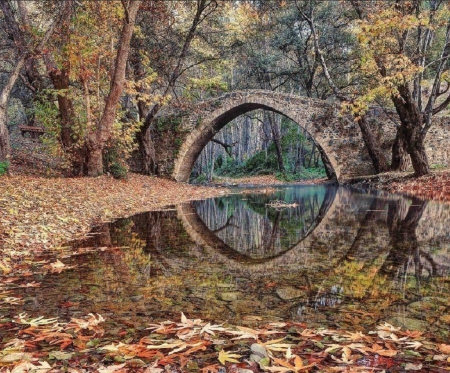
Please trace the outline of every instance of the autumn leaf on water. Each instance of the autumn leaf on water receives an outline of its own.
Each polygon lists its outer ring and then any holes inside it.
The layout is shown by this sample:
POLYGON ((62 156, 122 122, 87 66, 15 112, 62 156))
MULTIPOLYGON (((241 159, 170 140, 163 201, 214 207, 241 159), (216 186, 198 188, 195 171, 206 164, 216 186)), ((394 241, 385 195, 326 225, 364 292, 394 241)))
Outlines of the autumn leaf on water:
POLYGON ((106 320, 99 314, 93 315, 95 314, 90 313, 88 314, 89 318, 87 320, 74 318, 71 318, 70 322, 67 326, 66 328, 69 329, 74 329, 75 331, 79 331, 82 329, 94 330, 98 329, 98 325, 106 320))
POLYGON ((315 363, 311 364, 305 366, 302 359, 297 355, 293 355, 294 359, 293 364, 286 360, 279 359, 277 358, 273 358, 273 362, 279 365, 276 365, 263 368, 272 372, 278 372, 282 373, 287 372, 294 372, 296 373, 305 370, 309 369, 315 366, 315 363))
POLYGON ((221 363, 221 364, 225 365, 226 362, 239 363, 240 363, 240 361, 235 359, 241 358, 242 356, 237 354, 228 352, 223 350, 222 349, 219 353, 218 359, 221 363))
POLYGON ((414 348, 414 350, 416 350, 424 345, 421 342, 417 341, 412 341, 410 342, 406 342, 407 348, 414 348))
POLYGON ((282 339, 273 340, 262 343, 262 344, 266 349, 270 351, 274 351, 287 352, 288 350, 291 346, 291 344, 287 343, 279 343, 281 342, 285 339, 284 338, 280 338, 282 339))
POLYGON ((231 330, 226 332, 233 335, 238 335, 237 337, 233 338, 234 340, 239 339, 246 339, 251 338, 257 340, 260 334, 261 335, 279 334, 283 334, 286 332, 282 332, 274 330, 257 330, 246 327, 241 326, 237 326, 237 330, 231 330))
POLYGON ((48 362, 44 361, 40 361, 36 363, 40 365, 36 365, 30 362, 23 362, 16 366, 14 368, 11 372, 12 373, 23 373, 28 372, 41 373, 45 373, 52 369, 48 362))
POLYGON ((209 323, 208 323, 200 330, 200 334, 207 333, 211 335, 215 335, 215 332, 222 332, 226 330, 226 329, 221 326, 224 324, 212 325, 209 323))
POLYGON ((380 330, 391 332, 399 331, 402 328, 400 327, 395 327, 392 325, 386 322, 384 324, 376 326, 377 329, 380 330))
POLYGON ((36 327, 42 325, 54 324, 58 324, 57 320, 59 319, 55 318, 50 318, 46 319, 42 316, 33 319, 27 320, 25 319, 29 316, 25 313, 22 313, 17 316, 16 322, 22 324, 29 324, 30 326, 34 326, 36 327))

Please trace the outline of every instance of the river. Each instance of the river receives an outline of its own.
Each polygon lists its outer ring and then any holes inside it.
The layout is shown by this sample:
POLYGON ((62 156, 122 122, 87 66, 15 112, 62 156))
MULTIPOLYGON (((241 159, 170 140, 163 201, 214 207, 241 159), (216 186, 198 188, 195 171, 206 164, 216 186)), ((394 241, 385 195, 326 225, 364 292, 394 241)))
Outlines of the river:
POLYGON ((366 330, 382 322, 429 332, 443 340, 449 337, 450 324, 450 205, 373 191, 331 186, 298 186, 250 191, 235 190, 231 195, 189 203, 159 211, 147 212, 95 228, 88 238, 70 243, 58 256, 71 269, 32 275, 29 281, 39 282, 41 286, 16 290, 24 300, 24 304, 3 306, 2 313, 11 317, 25 310, 30 316, 58 317, 67 320, 90 312, 100 314, 107 319, 111 334, 124 324, 130 328, 143 329, 150 322, 179 318, 181 311, 189 317, 233 323, 237 325, 278 320, 299 322, 312 327, 321 327, 366 330))

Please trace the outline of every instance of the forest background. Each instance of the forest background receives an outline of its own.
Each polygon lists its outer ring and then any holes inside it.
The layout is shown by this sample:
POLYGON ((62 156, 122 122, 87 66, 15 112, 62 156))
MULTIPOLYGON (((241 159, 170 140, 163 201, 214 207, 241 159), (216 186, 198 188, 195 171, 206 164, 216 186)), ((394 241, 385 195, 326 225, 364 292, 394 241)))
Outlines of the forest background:
MULTIPOLYGON (((236 89, 262 89, 318 98, 338 103, 358 124, 376 172, 413 168, 417 177, 431 172, 425 153, 424 141, 436 115, 444 115, 450 101, 448 65, 450 32, 448 3, 442 0, 412 1, 224 1, 216 0, 180 1, 7 1, 1 2, 2 16, 1 41, 2 65, 0 107, 0 162, 2 173, 7 171, 11 154, 10 134, 21 124, 43 128, 45 149, 60 160, 58 166, 69 176, 87 175, 94 176, 108 172, 124 178, 131 163, 138 173, 157 174, 155 134, 157 114, 166 106, 188 109, 195 103, 236 89), (376 105, 388 113, 397 126, 397 137, 390 156, 385 154, 365 116, 370 105, 376 105)), ((212 178, 214 172, 225 175, 272 172, 287 180, 324 175, 319 148, 306 132, 285 118, 262 111, 256 111, 237 120, 218 135, 204 151, 194 169, 193 176, 203 180, 212 178)))

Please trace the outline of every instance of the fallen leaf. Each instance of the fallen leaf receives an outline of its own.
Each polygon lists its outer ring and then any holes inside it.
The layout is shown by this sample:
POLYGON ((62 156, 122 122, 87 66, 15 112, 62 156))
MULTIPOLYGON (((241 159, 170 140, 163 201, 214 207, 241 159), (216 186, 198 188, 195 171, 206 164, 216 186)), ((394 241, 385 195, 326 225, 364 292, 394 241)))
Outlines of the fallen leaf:
POLYGON ((240 361, 235 359, 241 358, 242 356, 237 354, 228 352, 223 350, 222 349, 219 353, 218 359, 221 363, 224 366, 227 361, 229 362, 236 363, 240 363, 240 361))

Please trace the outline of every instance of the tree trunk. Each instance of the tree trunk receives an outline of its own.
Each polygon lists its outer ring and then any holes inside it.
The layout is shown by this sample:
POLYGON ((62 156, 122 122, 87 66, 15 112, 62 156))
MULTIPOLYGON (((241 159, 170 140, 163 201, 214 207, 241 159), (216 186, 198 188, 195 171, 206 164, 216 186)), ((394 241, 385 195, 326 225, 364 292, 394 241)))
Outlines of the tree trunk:
POLYGON ((415 172, 415 176, 420 177, 429 174, 430 170, 426 153, 424 144, 419 142, 414 144, 410 148, 410 155, 413 168, 415 172))
POLYGON ((19 57, 19 59, 12 73, 9 77, 5 85, 0 92, 0 162, 5 162, 9 160, 10 155, 11 151, 9 135, 7 127, 7 110, 9 97, 12 90, 19 75, 21 70, 25 63, 25 56, 19 57))
POLYGON ((9 161, 10 154, 11 150, 9 137, 9 133, 7 127, 7 112, 6 108, 0 107, 0 163, 9 161))
POLYGON ((423 130, 423 117, 412 97, 409 87, 405 85, 398 87, 399 95, 391 97, 400 120, 400 133, 406 144, 406 149, 411 158, 412 165, 416 176, 421 176, 429 174, 430 170, 426 154, 424 142, 425 140, 425 133, 423 130))
POLYGON ((144 133, 141 131, 138 132, 136 136, 139 147, 139 150, 141 154, 142 159, 142 163, 141 174, 148 175, 152 174, 157 175, 159 174, 158 167, 156 160, 156 154, 155 149, 154 142, 151 135, 151 129, 148 129, 148 131, 144 133))
POLYGON ((279 171, 283 173, 285 173, 285 169, 283 159, 281 144, 280 132, 277 124, 275 120, 274 119, 274 114, 275 113, 271 112, 267 114, 267 115, 271 129, 277 157, 279 171))
POLYGON ((131 39, 134 29, 135 19, 142 0, 131 0, 127 8, 123 2, 125 13, 124 23, 120 36, 110 91, 106 100, 106 104, 94 135, 90 136, 87 145, 88 156, 87 157, 87 166, 88 176, 97 176, 103 173, 103 150, 108 140, 110 139, 118 105, 125 83, 125 74, 130 48, 131 39))
POLYGON ((397 134, 392 147, 392 154, 391 171, 406 171, 410 164, 410 160, 407 152, 406 151, 406 143, 404 139, 401 135, 399 130, 397 130, 397 134))
POLYGON ((326 174, 328 179, 332 180, 336 180, 337 179, 336 174, 324 150, 319 146, 316 148, 318 149, 322 159, 322 162, 324 166, 326 174))
POLYGON ((86 158, 87 164, 87 175, 90 176, 98 176, 103 174, 103 147, 98 146, 96 147, 92 147, 88 150, 87 159, 86 158))
POLYGON ((361 131, 363 139, 376 172, 377 173, 381 173, 389 171, 389 167, 384 153, 381 148, 380 144, 374 135, 373 131, 370 127, 365 116, 361 116, 357 121, 361 131))

